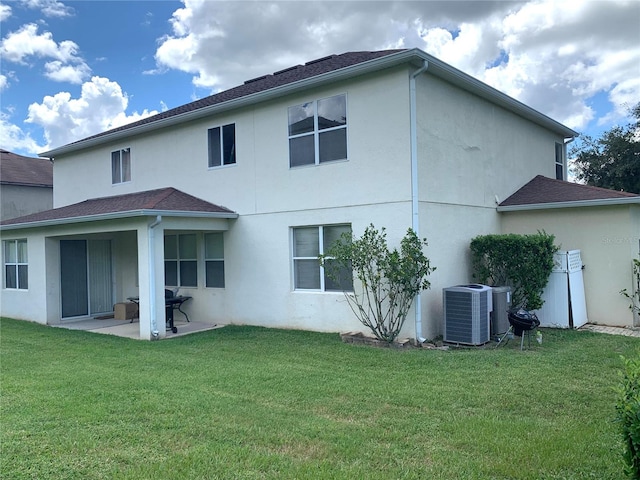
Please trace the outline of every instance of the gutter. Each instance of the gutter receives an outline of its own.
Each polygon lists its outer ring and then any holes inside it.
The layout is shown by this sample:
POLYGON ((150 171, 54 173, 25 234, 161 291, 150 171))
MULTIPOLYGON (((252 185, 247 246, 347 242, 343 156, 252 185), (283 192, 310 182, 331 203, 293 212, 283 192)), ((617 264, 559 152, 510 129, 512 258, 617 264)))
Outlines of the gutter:
POLYGON ((578 133, 545 115, 457 69, 418 49, 414 48, 308 78, 198 109, 113 132, 79 141, 39 154, 40 157, 52 157, 96 146, 189 121, 262 102, 330 82, 336 82, 410 62, 429 62, 430 73, 513 112, 537 124, 568 137, 578 137, 578 133))
POLYGON ((98 221, 129 218, 145 216, 153 216, 178 217, 201 218, 234 219, 238 218, 238 214, 234 212, 209 212, 187 211, 174 211, 144 210, 139 210, 80 216, 19 223, 0 225, 0 230, 4 231, 7 230, 53 226, 98 221))
POLYGON ((637 204, 640 205, 640 196, 635 197, 619 198, 593 199, 595 200, 585 200, 558 202, 554 202, 531 204, 518 205, 498 206, 497 209, 498 212, 507 212, 522 211, 567 208, 593 207, 600 206, 629 205, 637 204))
MULTIPOLYGON (((417 109, 416 86, 416 78, 423 73, 429 68, 429 64, 427 60, 423 60, 422 66, 410 75, 410 124, 411 164, 411 192, 412 228, 418 237, 420 236, 419 229, 420 224, 419 211, 419 200, 418 191, 419 187, 418 170, 417 139, 417 109)), ((422 316, 421 295, 419 291, 415 298, 415 327, 416 343, 423 343, 425 340, 422 336, 422 316)))
POLYGON ((149 272, 149 305, 151 306, 150 311, 150 331, 152 339, 158 339, 159 333, 157 326, 156 309, 156 287, 155 276, 156 272, 155 265, 155 227, 161 223, 162 219, 162 215, 157 215, 156 220, 148 226, 149 258, 148 270, 149 272))

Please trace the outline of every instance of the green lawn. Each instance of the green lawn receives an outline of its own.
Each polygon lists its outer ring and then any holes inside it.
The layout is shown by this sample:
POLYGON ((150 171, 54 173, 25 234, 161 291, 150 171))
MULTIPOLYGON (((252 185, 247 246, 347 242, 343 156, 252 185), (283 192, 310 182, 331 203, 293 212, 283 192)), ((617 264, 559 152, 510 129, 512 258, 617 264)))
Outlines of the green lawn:
POLYGON ((621 364, 620 355, 632 356, 639 350, 640 339, 576 331, 544 330, 544 343, 521 352, 518 339, 499 349, 399 350, 342 344, 338 335, 247 327, 229 327, 158 342, 145 342, 2 319, 0 334, 1 401, 0 422, 0 477, 4 479, 230 479, 385 479, 408 478, 449 479, 623 479, 620 436, 615 421, 615 391, 621 364))

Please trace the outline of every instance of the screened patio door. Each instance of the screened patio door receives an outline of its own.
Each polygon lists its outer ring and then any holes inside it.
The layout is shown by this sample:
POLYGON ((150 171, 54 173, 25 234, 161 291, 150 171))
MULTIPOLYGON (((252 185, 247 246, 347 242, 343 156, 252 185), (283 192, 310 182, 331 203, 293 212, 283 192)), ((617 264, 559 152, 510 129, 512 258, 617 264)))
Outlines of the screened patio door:
POLYGON ((110 240, 61 240, 60 245, 62 318, 68 318, 98 314, 112 311, 113 307, 111 245, 110 240))

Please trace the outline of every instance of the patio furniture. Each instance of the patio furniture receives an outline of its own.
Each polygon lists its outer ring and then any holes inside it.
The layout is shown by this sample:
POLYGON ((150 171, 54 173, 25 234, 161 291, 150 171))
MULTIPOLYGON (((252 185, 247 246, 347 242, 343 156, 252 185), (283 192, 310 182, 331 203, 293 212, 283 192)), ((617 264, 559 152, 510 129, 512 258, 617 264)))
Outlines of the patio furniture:
MULTIPOLYGON (((190 322, 188 315, 183 311, 181 307, 183 303, 192 298, 191 296, 184 296, 182 295, 176 296, 173 290, 165 289, 165 309, 167 329, 177 334, 177 328, 174 324, 174 310, 178 310, 186 318, 187 322, 190 322)), ((134 303, 139 307, 139 297, 129 297, 126 299, 134 303)), ((130 323, 134 322, 132 318, 130 323)))

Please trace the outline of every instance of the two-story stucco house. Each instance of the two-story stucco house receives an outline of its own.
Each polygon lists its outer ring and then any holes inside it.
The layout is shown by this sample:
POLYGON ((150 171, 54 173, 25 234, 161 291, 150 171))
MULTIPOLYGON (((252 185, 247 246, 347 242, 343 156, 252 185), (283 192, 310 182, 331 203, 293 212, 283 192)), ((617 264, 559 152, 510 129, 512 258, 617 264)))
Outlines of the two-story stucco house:
POLYGON ((326 57, 248 81, 232 89, 41 154, 54 160, 54 209, 3 223, 2 236, 5 245, 14 245, 19 254, 3 265, 17 280, 2 288, 2 315, 53 324, 113 311, 113 304, 139 295, 140 338, 164 337, 164 288, 173 288, 193 298, 184 307, 191 318, 213 323, 232 323, 331 331, 362 330, 338 287, 327 280, 316 258, 336 235, 349 230, 359 236, 370 223, 386 229, 389 242, 397 245, 410 226, 430 242, 425 252, 437 269, 431 277, 432 289, 421 294, 404 328, 404 336, 432 338, 442 332, 442 288, 470 281, 469 242, 476 235, 501 232, 501 219, 496 205, 538 175, 562 179, 566 177, 565 146, 578 133, 418 49, 347 53, 326 57))

